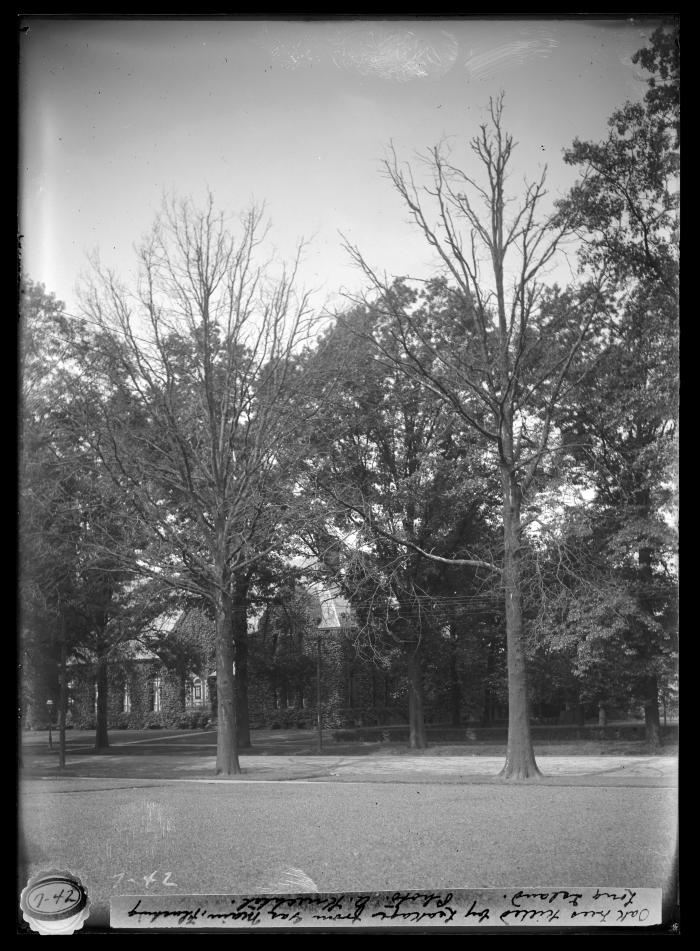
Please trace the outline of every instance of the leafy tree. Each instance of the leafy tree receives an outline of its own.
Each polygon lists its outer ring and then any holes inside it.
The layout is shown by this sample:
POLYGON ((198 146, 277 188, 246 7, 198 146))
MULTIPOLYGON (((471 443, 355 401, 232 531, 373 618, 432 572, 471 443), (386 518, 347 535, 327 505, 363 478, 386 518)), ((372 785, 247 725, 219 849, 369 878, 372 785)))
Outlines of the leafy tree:
MULTIPOLYGON (((494 496, 479 458, 470 453, 470 440, 455 432, 454 421, 439 398, 425 394, 419 382, 397 374, 391 361, 400 353, 383 312, 369 306, 344 315, 321 342, 316 359, 322 361, 336 385, 316 419, 309 447, 313 456, 308 479, 310 495, 319 495, 328 505, 322 512, 336 532, 325 543, 335 538, 335 578, 354 604, 362 603, 364 649, 381 661, 399 650, 407 679, 410 746, 426 746, 423 687, 425 663, 441 634, 442 617, 435 609, 435 598, 444 586, 445 566, 452 568, 452 584, 463 592, 477 586, 473 569, 484 566, 471 554, 468 565, 455 566, 453 555, 484 545, 494 496), (432 561, 423 556, 426 548, 432 553, 432 561)), ((405 285, 395 285, 394 292, 420 311, 424 325, 440 322, 442 311, 452 305, 446 282, 437 281, 418 292, 405 285)), ((440 594, 437 601, 444 604, 449 594, 440 594)))
POLYGON ((23 283, 20 297, 22 394, 20 462, 20 601, 22 613, 23 645, 29 676, 44 679, 44 690, 52 700, 58 690, 58 704, 61 766, 65 760, 66 662, 88 653, 97 667, 98 693, 96 747, 107 747, 107 666, 111 655, 125 637, 126 616, 133 613, 133 606, 127 606, 130 574, 112 558, 95 554, 95 541, 117 530, 110 488, 90 466, 85 446, 72 440, 64 422, 71 415, 76 368, 70 365, 70 355, 79 345, 81 330, 66 319, 62 303, 28 278, 23 283))
POLYGON ((608 347, 593 372, 586 377, 567 421, 565 439, 595 492, 595 512, 592 517, 596 570, 614 580, 613 588, 588 608, 599 630, 614 640, 606 646, 629 671, 631 696, 644 705, 649 745, 659 743, 658 695, 661 683, 668 680, 674 649, 668 620, 674 614, 674 541, 671 526, 674 502, 678 348, 678 156, 679 57, 676 31, 661 27, 632 59, 653 72, 644 103, 627 103, 609 119, 610 132, 602 144, 576 140, 564 159, 582 170, 581 178, 561 207, 562 214, 574 225, 581 240, 581 268, 604 267, 608 275, 607 296, 615 305, 615 319, 610 323, 608 347))
POLYGON ((633 63, 638 63, 648 72, 652 74, 648 80, 648 89, 645 95, 646 108, 650 116, 658 118, 676 133, 672 146, 677 149, 679 145, 680 118, 679 113, 680 91, 680 48, 679 31, 675 22, 658 26, 649 40, 649 45, 637 51, 632 58, 633 63))
MULTIPOLYGON (((57 695, 56 675, 62 646, 65 657, 65 611, 71 595, 70 572, 67 568, 74 556, 74 545, 70 530, 64 523, 60 529, 53 515, 58 507, 55 497, 58 484, 49 464, 53 454, 47 437, 50 427, 42 425, 48 414, 50 403, 45 382, 55 366, 62 349, 59 323, 64 305, 43 287, 27 278, 23 280, 19 290, 19 368, 20 390, 19 439, 19 594, 22 664, 22 715, 25 723, 43 719, 45 700, 57 695)), ((63 725, 59 701, 59 724, 63 725)))
POLYGON ((560 206, 562 216, 576 231, 582 243, 580 256, 583 266, 605 266, 612 279, 622 284, 634 281, 675 303, 678 287, 678 186, 679 70, 677 36, 660 28, 653 34, 648 48, 638 51, 632 59, 657 73, 650 78, 645 102, 628 102, 610 116, 608 137, 600 144, 576 139, 564 156, 567 163, 581 168, 581 178, 560 206))
POLYGON ((314 673, 314 661, 305 648, 316 629, 318 618, 314 616, 312 598, 308 591, 292 583, 281 585, 262 613, 256 632, 251 641, 251 663, 256 675, 256 680, 265 682, 282 709, 293 704, 300 708, 309 697, 314 673))

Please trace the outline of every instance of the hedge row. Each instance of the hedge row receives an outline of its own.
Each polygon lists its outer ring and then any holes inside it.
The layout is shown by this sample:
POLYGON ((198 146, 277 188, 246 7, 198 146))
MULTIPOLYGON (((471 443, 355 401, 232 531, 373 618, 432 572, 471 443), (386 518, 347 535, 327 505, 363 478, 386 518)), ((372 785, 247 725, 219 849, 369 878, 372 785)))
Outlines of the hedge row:
MULTIPOLYGON (((531 726, 531 733, 534 741, 564 742, 574 740, 645 740, 645 725, 641 723, 606 727, 590 726, 531 726)), ((454 727, 426 726, 426 736, 430 742, 494 743, 507 743, 507 727, 454 727)), ((338 742, 409 742, 409 727, 404 725, 334 730, 332 736, 338 742)), ((661 727, 662 740, 669 742, 678 742, 678 724, 661 727)))
MULTIPOLYGON (((167 711, 151 712, 145 713, 141 712, 110 714, 108 718, 108 728, 124 730, 129 729, 157 729, 166 728, 195 729, 207 726, 210 721, 210 715, 208 711, 195 711, 189 712, 167 711)), ((78 715, 70 718, 66 725, 68 729, 93 730, 97 727, 94 715, 78 715)), ((57 730, 57 725, 54 721, 53 728, 57 730)))

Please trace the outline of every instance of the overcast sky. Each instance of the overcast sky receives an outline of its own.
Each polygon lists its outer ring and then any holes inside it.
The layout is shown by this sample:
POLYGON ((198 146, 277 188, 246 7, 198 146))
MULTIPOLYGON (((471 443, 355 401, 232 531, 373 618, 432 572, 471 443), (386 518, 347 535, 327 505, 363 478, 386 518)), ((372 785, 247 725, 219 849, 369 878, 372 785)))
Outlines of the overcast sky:
POLYGON ((548 163, 550 192, 555 196, 568 188, 574 174, 560 158, 575 136, 598 140, 605 135, 607 117, 627 99, 641 99, 645 90, 644 74, 630 61, 657 24, 641 20, 373 20, 298 22, 267 20, 183 21, 46 20, 26 18, 20 39, 20 223, 23 272, 76 309, 75 286, 90 251, 98 248, 103 262, 126 274, 133 265, 133 247, 152 222, 165 192, 201 199, 209 188, 219 206, 235 215, 253 200, 265 201, 272 226, 271 238, 281 257, 291 256, 298 238, 311 239, 302 276, 306 284, 320 289, 320 298, 362 282, 340 245, 339 230, 360 246, 370 261, 393 274, 425 274, 433 259, 410 228, 403 207, 380 170, 390 140, 405 159, 447 137, 457 159, 469 162, 464 146, 484 119, 489 97, 505 92, 505 124, 519 144, 513 159, 513 185, 548 163))

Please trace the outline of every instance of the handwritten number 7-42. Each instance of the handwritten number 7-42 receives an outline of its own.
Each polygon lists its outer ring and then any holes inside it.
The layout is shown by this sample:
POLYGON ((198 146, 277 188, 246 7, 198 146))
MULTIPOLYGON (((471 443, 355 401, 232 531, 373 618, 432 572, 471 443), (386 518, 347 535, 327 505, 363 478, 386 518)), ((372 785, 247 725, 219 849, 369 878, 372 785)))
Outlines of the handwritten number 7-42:
MULTIPOLYGON (((171 887, 179 887, 176 883, 171 881, 171 872, 162 873, 162 880, 159 881, 159 874, 157 870, 147 875, 140 876, 146 888, 154 884, 171 887)), ((122 872, 111 876, 116 880, 112 888, 117 888, 124 880, 129 883, 138 884, 140 881, 133 878, 125 878, 126 873, 122 872)))

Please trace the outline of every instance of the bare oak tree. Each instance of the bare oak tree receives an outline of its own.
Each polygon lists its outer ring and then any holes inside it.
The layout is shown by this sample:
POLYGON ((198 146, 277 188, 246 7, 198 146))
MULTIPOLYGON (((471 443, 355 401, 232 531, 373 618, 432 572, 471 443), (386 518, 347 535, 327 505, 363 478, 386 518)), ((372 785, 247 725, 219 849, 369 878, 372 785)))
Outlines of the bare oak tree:
POLYGON ((309 331, 307 295, 294 293, 298 261, 271 277, 270 263, 257 261, 266 235, 262 209, 253 208, 240 219, 240 235, 234 235, 210 199, 201 211, 188 202, 168 201, 139 252, 139 280, 131 292, 110 272, 96 264, 96 275, 82 297, 84 319, 93 332, 89 362, 83 358, 82 415, 75 424, 118 489, 124 528, 113 553, 143 575, 208 602, 215 618, 218 721, 216 773, 239 773, 235 693, 235 631, 241 631, 239 577, 278 545, 278 534, 293 501, 287 478, 304 382, 295 358, 309 331))
POLYGON ((490 102, 489 118, 469 144, 483 175, 476 177, 450 163, 443 147, 434 147, 427 155, 431 183, 418 185, 411 168, 399 162, 393 149, 384 168, 415 224, 437 255, 462 305, 445 312, 444 321, 425 324, 411 307, 406 307, 394 284, 371 266, 355 246, 346 247, 371 283, 375 307, 382 308, 391 319, 398 352, 374 340, 386 361, 443 400, 468 429, 479 435, 499 472, 502 492, 503 560, 499 570, 505 602, 508 660, 509 724, 507 758, 501 775, 505 778, 529 778, 539 776, 530 734, 521 577, 523 510, 533 493, 556 434, 556 410, 565 394, 576 384, 585 341, 592 335, 602 304, 597 282, 567 293, 543 282, 566 233, 566 225, 543 213, 546 169, 537 182, 525 185, 524 196, 511 212, 505 190, 515 142, 503 129, 503 96, 490 102))

